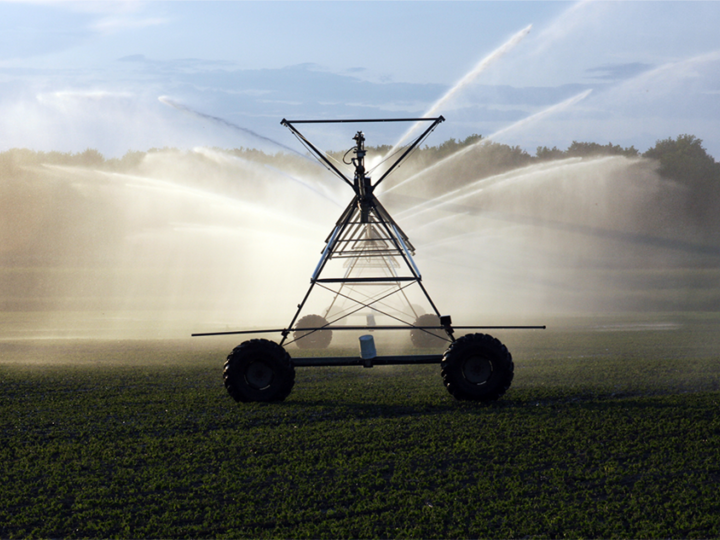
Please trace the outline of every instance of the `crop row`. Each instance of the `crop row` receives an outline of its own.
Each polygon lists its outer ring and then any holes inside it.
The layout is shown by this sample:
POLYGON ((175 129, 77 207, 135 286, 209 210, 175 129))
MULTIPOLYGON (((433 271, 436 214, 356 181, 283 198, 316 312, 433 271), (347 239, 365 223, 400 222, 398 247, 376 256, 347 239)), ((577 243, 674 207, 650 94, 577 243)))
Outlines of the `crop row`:
MULTIPOLYGON (((715 494, 720 477, 720 430, 717 362, 704 359, 631 358, 623 367, 614 355, 586 360, 584 372, 577 372, 579 359, 537 358, 529 365, 519 364, 517 383, 503 400, 488 407, 456 402, 445 392, 435 366, 415 368, 319 368, 299 370, 295 389, 284 404, 235 404, 225 393, 219 379, 221 358, 199 354, 195 361, 167 362, 161 347, 105 345, 104 358, 124 356, 125 364, 34 367, 0 366, 0 537, 281 537, 314 538, 403 537, 720 537, 720 501, 715 494), (691 363, 693 374, 668 382, 691 363)), ((93 355, 104 348, 93 344, 93 355)))

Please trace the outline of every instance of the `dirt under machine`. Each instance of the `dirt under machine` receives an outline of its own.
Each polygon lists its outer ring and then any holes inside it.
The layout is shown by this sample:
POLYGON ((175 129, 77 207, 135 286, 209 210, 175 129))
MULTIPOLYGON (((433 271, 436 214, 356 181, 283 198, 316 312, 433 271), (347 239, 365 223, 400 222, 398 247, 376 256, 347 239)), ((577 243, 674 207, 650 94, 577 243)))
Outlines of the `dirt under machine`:
POLYGON ((460 400, 493 401, 502 396, 511 385, 514 367, 511 354, 498 339, 483 333, 471 333, 455 338, 455 330, 519 329, 544 328, 544 326, 454 326, 450 315, 442 315, 423 284, 421 274, 413 258, 415 249, 407 236, 376 197, 375 190, 445 118, 441 116, 434 118, 414 118, 358 120, 282 120, 282 122, 317 159, 351 188, 354 195, 327 238, 319 261, 310 279, 310 285, 287 327, 276 329, 199 333, 192 336, 275 333, 281 335, 280 343, 264 339, 250 339, 235 347, 225 363, 223 377, 226 390, 237 402, 282 401, 289 395, 295 383, 295 368, 319 366, 362 366, 440 364, 443 382, 451 395, 460 400), (375 182, 368 176, 364 133, 358 130, 352 138, 355 142, 342 159, 344 165, 352 166, 355 171, 352 179, 339 169, 344 166, 320 150, 298 130, 297 125, 331 123, 373 123, 377 122, 414 122, 427 127, 415 140, 389 159, 396 159, 375 182), (294 342, 300 349, 320 351, 329 347, 334 332, 365 332, 359 338, 359 356, 340 356, 324 355, 291 357, 285 347, 294 342), (446 347, 443 353, 378 356, 374 336, 383 331, 406 331, 415 349, 446 347), (306 314, 310 299, 320 293, 325 298, 321 314, 306 314))

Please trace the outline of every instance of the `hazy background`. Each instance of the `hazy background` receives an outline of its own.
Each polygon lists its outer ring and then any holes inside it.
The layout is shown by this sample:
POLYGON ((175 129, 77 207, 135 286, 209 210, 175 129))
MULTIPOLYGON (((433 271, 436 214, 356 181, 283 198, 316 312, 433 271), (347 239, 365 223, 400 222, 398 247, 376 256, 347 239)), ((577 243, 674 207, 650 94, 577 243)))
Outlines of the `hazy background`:
MULTIPOLYGON (((447 117, 426 144, 479 134, 533 156, 538 146, 566 148, 574 141, 610 142, 645 152, 659 140, 688 133, 700 138, 711 157, 720 155, 718 91, 720 87, 719 3, 713 2, 288 2, 138 2, 42 3, 0 2, 0 290, 3 308, 0 330, 4 339, 51 337, 179 337, 191 332, 286 326, 305 290, 325 239, 352 192, 336 178, 291 151, 304 150, 279 123, 282 118, 390 117, 421 116, 452 91, 436 112, 447 117), (237 147, 261 149, 265 154, 231 153, 237 147), (80 154, 91 148, 77 161, 58 158, 57 153, 80 154), (22 147, 36 153, 7 152, 22 147)), ((720 285, 717 219, 698 218, 697 201, 708 200, 703 216, 717 215, 717 192, 663 176, 653 160, 615 155, 532 162, 505 172, 479 173, 495 157, 480 145, 423 172, 409 163, 387 184, 381 197, 418 249, 417 261, 434 301, 459 324, 542 324, 544 316, 629 312, 650 314, 717 309, 720 285)), ((324 149, 348 149, 355 129, 365 129, 369 145, 395 144, 404 132, 404 126, 308 127, 307 134, 324 149)))

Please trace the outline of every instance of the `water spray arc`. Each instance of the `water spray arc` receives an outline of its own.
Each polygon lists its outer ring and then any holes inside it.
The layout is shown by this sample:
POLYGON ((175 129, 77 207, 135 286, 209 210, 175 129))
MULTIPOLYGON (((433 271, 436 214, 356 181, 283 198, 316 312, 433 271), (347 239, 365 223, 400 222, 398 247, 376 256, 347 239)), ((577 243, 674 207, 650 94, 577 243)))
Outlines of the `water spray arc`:
POLYGON ((427 201, 422 202, 397 214, 405 219, 415 218, 429 211, 435 211, 460 203, 490 187, 509 182, 520 182, 526 174, 535 174, 544 170, 559 170, 569 165, 579 162, 581 158, 570 158, 557 162, 549 162, 503 173, 480 179, 427 201))
POLYGON ((426 169, 387 189, 385 192, 388 193, 402 186, 412 182, 421 176, 443 166, 452 161, 456 160, 462 156, 473 150, 486 145, 492 142, 500 136, 542 119, 546 117, 566 109, 578 103, 590 95, 592 90, 588 89, 570 98, 520 120, 504 128, 477 142, 466 147, 435 163, 426 169))
MULTIPOLYGON (((454 97, 471 83, 494 62, 502 57, 519 43, 532 30, 532 23, 515 34, 506 42, 483 59, 459 81, 443 96, 424 114, 424 118, 429 118, 435 114, 454 97)), ((418 129, 421 123, 417 121, 408 129, 388 153, 388 156, 393 154, 402 144, 406 140, 418 129)))
POLYGON ((239 126, 222 118, 203 113, 195 110, 182 104, 178 103, 166 96, 159 96, 158 100, 162 103, 190 115, 206 120, 221 124, 234 130, 271 144, 296 155, 306 158, 306 156, 283 144, 249 129, 239 126))
POLYGON ((502 396, 511 385, 514 367, 510 353, 500 341, 490 335, 474 333, 455 338, 455 330, 545 328, 540 326, 454 326, 450 315, 442 315, 422 282, 422 276, 413 258, 415 249, 407 236, 376 197, 375 190, 399 165, 445 118, 372 119, 365 120, 282 120, 281 124, 288 128, 317 159, 353 190, 354 195, 326 239, 320 259, 311 276, 310 285, 287 327, 272 329, 192 334, 198 336, 242 334, 280 333, 280 343, 264 339, 252 339, 237 346, 228 357, 224 370, 225 388, 236 401, 281 401, 291 393, 295 378, 295 367, 326 366, 354 366, 440 364, 443 380, 448 391, 458 400, 493 401, 502 396), (374 183, 365 167, 365 134, 358 130, 352 139, 356 142, 345 154, 354 156, 343 164, 353 166, 352 178, 302 134, 296 126, 304 124, 349 123, 373 123, 378 122, 425 122, 430 124, 374 183), (449 344, 444 353, 377 356, 373 335, 360 335, 360 357, 324 356, 291 358, 284 347, 292 343, 303 349, 323 349, 329 347, 335 331, 393 331, 408 330, 413 345, 418 348, 449 344), (301 315, 311 303, 311 297, 325 297, 324 315, 301 315), (365 316, 365 324, 344 324, 347 319, 365 316), (390 319, 389 324, 376 324, 376 317, 390 319), (418 301, 424 303, 430 313, 424 313, 418 301))

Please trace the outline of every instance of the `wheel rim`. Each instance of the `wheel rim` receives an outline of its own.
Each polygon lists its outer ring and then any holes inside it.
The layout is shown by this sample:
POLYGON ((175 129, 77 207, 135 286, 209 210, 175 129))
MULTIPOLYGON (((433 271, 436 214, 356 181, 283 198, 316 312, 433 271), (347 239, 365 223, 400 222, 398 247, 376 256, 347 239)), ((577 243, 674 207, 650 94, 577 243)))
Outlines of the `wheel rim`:
POLYGON ((472 384, 481 385, 486 383, 492 374, 493 370, 492 362, 485 358, 478 356, 473 356, 464 361, 462 372, 465 379, 472 384))
POLYGON ((303 339, 308 343, 312 345, 317 345, 320 341, 321 336, 320 335, 319 331, 313 333, 305 334, 302 339, 303 339))
POLYGON ((245 378, 249 386, 255 389, 260 390, 269 386, 273 378, 273 371, 264 361, 254 361, 246 368, 245 378))

